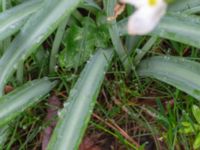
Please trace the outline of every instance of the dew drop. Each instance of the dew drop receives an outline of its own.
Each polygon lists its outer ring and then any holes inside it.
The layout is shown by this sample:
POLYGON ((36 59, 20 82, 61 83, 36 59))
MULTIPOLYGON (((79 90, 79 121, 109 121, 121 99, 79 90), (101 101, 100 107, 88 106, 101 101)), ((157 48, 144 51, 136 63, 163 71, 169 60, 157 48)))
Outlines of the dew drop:
POLYGON ((94 56, 91 54, 90 57, 91 58, 94 56))
POLYGON ((34 86, 34 83, 32 82, 29 83, 31 84, 29 85, 34 86))
POLYGON ((43 37, 44 36, 40 36, 36 39, 36 43, 40 43, 43 37))
POLYGON ((22 128, 23 130, 27 129, 27 126, 23 125, 22 128))
POLYGON ((54 71, 57 72, 58 70, 58 66, 57 64, 54 68, 54 71))
POLYGON ((64 108, 68 107, 70 104, 70 102, 65 102, 64 104, 64 108))
POLYGON ((170 57, 168 56, 164 56, 165 61, 166 60, 170 60, 170 57))
POLYGON ((163 81, 166 81, 167 79, 167 77, 163 77, 163 81))
POLYGON ((92 113, 93 111, 93 109, 91 109, 90 108, 89 113, 92 113))
POLYGON ((57 113, 58 117, 61 118, 62 118, 62 111, 60 109, 57 113))
POLYGON ((137 54, 141 54, 142 52, 142 50, 138 48, 136 50, 137 54))
POLYGON ((185 62, 185 58, 181 58, 181 61, 184 62, 185 62))
POLYGON ((15 69, 17 69, 17 65, 16 64, 12 67, 15 69))
POLYGON ((42 78, 47 81, 48 80, 50 79, 47 77, 42 78))
POLYGON ((74 95, 78 92, 77 91, 76 89, 72 89, 70 93, 70 94, 74 95))
POLYGON ((13 23, 11 26, 10 24, 10 29, 12 29, 16 28, 16 27, 13 23))
POLYGON ((26 55, 22 55, 22 58, 20 59, 25 60, 26 59, 26 55))

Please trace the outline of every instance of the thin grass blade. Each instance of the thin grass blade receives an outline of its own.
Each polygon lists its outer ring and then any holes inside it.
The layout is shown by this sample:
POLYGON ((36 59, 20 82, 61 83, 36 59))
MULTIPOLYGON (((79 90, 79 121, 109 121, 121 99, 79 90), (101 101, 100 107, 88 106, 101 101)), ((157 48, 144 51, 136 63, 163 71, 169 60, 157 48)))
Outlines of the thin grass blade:
POLYGON ((85 8, 83 7, 87 8, 90 7, 94 8, 98 10, 102 10, 101 9, 97 3, 95 2, 97 1, 91 0, 84 0, 82 3, 82 7, 85 8))
POLYGON ((149 51, 156 42, 158 39, 156 36, 152 36, 144 45, 141 49, 137 49, 137 55, 135 56, 134 63, 136 65, 138 65, 147 52, 149 51))
POLYGON ((65 28, 68 22, 68 18, 65 18, 67 19, 63 21, 59 26, 56 33, 53 44, 51 52, 50 61, 49 68, 49 72, 51 73, 55 71, 55 68, 57 61, 59 48, 62 42, 62 39, 65 33, 65 28))
MULTIPOLYGON (((128 58, 128 53, 124 48, 120 38, 119 30, 115 19, 111 19, 111 21, 109 21, 109 23, 108 27, 110 35, 114 48, 120 59, 126 71, 129 71, 131 66, 131 64, 128 58)), ((104 4, 106 11, 108 19, 109 17, 113 17, 114 15, 114 9, 116 2, 116 0, 110 0, 108 1, 104 0, 104 4)))

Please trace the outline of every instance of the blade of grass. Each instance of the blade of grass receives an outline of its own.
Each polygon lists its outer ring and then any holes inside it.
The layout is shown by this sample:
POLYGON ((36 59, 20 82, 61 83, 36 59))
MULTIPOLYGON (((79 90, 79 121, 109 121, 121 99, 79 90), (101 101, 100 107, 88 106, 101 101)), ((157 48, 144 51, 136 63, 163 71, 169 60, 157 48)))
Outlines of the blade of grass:
POLYGON ((47 77, 43 79, 40 79, 32 81, 29 82, 18 88, 6 95, 0 98, 0 126, 4 125, 10 121, 22 112, 27 108, 38 102, 42 100, 41 98, 49 92, 56 84, 56 82, 50 82, 47 77))
MULTIPOLYGON (((84 0, 84 2, 83 0, 81 5, 84 9, 85 8, 89 9, 91 6, 91 8, 95 8, 97 10, 101 10, 101 9, 97 3, 95 2, 97 1, 91 0, 84 0)), ((90 10, 91 10, 92 9, 90 9, 90 10)))
POLYGON ((135 58, 134 62, 136 62, 133 64, 138 65, 147 52, 150 50, 153 45, 154 43, 155 45, 155 41, 156 42, 158 38, 156 36, 152 36, 145 44, 142 48, 143 49, 139 49, 137 55, 136 54, 135 58))
POLYGON ((74 87, 70 92, 70 95, 62 110, 59 114, 60 119, 59 120, 52 136, 49 144, 47 149, 50 150, 73 150, 78 149, 80 142, 88 123, 100 89, 102 83, 104 78, 105 73, 112 59, 113 54, 113 50, 99 50, 90 60, 82 72, 79 78, 74 87))
POLYGON ((80 1, 81 0, 75 0, 71 1, 67 0, 46 0, 43 4, 43 9, 41 9, 30 18, 20 32, 13 41, 2 57, 0 61, 0 91, 3 91, 4 86, 8 80, 9 76, 14 72, 20 62, 24 61, 30 54, 34 52, 45 39, 55 30, 62 21, 64 19, 68 17, 71 13, 78 5, 80 1))
POLYGON ((197 99, 200 100, 200 64, 196 62, 185 59, 181 57, 156 56, 142 61, 139 65, 137 70, 139 75, 141 76, 148 77, 152 77, 162 81, 171 85, 183 91, 197 99))
POLYGON ((63 36, 65 33, 65 28, 68 22, 68 18, 62 22, 59 26, 56 33, 52 48, 51 53, 50 59, 49 72, 51 73, 55 71, 55 68, 57 60, 58 53, 60 45, 62 41, 63 36))

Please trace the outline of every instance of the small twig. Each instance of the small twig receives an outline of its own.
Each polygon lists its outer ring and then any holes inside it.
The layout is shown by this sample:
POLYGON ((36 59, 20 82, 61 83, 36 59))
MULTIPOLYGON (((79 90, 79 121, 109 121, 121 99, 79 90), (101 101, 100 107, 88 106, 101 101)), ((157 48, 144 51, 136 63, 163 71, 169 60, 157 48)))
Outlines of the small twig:
POLYGON ((115 20, 120 14, 122 14, 125 9, 125 4, 117 3, 115 6, 114 11, 114 15, 107 18, 108 22, 109 21, 115 20))
POLYGON ((109 127, 114 130, 120 131, 118 132, 126 139, 132 143, 138 148, 141 146, 134 140, 121 128, 116 124, 113 120, 109 119, 110 123, 107 121, 106 121, 97 115, 98 114, 93 113, 93 117, 94 117, 104 123, 109 127))
POLYGON ((138 148, 141 146, 133 139, 126 133, 128 132, 126 132, 121 128, 117 125, 113 119, 109 119, 109 120, 117 129, 127 140, 131 142, 138 148))

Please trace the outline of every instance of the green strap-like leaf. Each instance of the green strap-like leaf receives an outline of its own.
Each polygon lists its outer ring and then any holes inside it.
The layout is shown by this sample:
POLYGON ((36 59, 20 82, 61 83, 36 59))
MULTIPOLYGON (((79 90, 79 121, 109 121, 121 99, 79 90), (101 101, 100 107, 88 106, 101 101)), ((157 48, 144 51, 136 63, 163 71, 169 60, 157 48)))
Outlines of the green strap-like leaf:
MULTIPOLYGON (((24 24, 27 20, 30 15, 37 11, 41 8, 43 8, 43 1, 45 0, 29 0, 25 2, 10 9, 9 9, 2 13, 0 13, 0 41, 4 39, 17 32, 24 24)), ((85 0, 83 6, 91 6, 96 8, 100 10, 100 8, 94 1, 90 0, 85 0)))
POLYGON ((69 16, 72 11, 76 8, 81 0, 46 0, 43 4, 44 7, 41 9, 30 18, 22 29, 21 31, 13 41, 6 51, 3 55, 0 61, 0 91, 3 91, 3 87, 7 81, 9 77, 14 71, 17 67, 20 62, 25 60, 32 52, 34 52, 41 43, 56 29, 61 21, 69 16))
POLYGON ((78 146, 86 128, 92 112, 102 83, 104 78, 105 73, 112 58, 113 54, 113 50, 99 50, 90 60, 82 72, 77 82, 74 87, 70 92, 70 95, 61 112, 58 113, 60 118, 57 124, 47 149, 50 150, 74 150, 78 149, 78 146))
POLYGON ((87 7, 85 8, 90 7, 97 9, 97 10, 101 10, 101 9, 97 3, 95 2, 97 1, 91 0, 84 0, 82 3, 82 7, 87 7))
POLYGON ((189 10, 190 9, 196 8, 195 7, 200 5, 200 1, 198 0, 175 0, 175 2, 169 5, 169 9, 168 9, 169 11, 178 12, 184 12, 189 10))
POLYGON ((12 92, 0 98, 0 126, 1 126, 7 123, 17 116, 27 108, 36 103, 40 101, 42 97, 50 91, 56 84, 55 82, 51 82, 46 78, 42 79, 40 79, 33 81, 27 83, 21 87, 18 88, 12 92))
MULTIPOLYGON (((164 17, 156 28, 150 35, 152 35, 168 39, 172 40, 186 44, 199 48, 200 48, 200 41, 199 43, 200 35, 200 18, 196 16, 189 16, 191 15, 172 13, 174 14, 169 14, 164 17)), ((125 19, 118 23, 120 31, 121 36, 122 35, 124 35, 128 34, 127 29, 127 19, 125 19)))
POLYGON ((13 34, 20 29, 20 28, 25 22, 30 14, 31 14, 36 11, 40 8, 42 4, 42 0, 30 0, 28 1, 23 3, 17 6, 7 10, 5 12, 1 13, 0 14, 0 41, 4 39, 13 34))
POLYGON ((2 150, 2 148, 4 145, 8 137, 11 132, 9 126, 10 125, 6 125, 0 128, 0 150, 2 150))
POLYGON ((179 57, 169 57, 167 56, 163 57, 159 56, 155 56, 142 61, 139 65, 137 70, 139 75, 141 76, 152 77, 167 83, 185 92, 199 100, 200 100, 200 64, 196 62, 192 61, 179 57))
POLYGON ((156 29, 151 33, 151 35, 155 35, 160 37, 172 40, 186 44, 199 48, 200 48, 200 25, 200 18, 196 16, 187 15, 183 14, 177 14, 173 13, 175 14, 169 14, 163 18, 163 19, 156 29))
MULTIPOLYGON (((125 70, 128 71, 130 70, 131 64, 128 58, 128 53, 123 46, 122 41, 121 41, 118 27, 116 23, 116 20, 115 19, 111 21, 109 21, 109 25, 108 27, 110 35, 113 45, 113 46, 121 61, 124 66, 125 70)), ((114 16, 114 8, 117 1, 115 0, 106 0, 102 1, 104 2, 105 9, 107 14, 107 17, 111 17, 114 16)))

